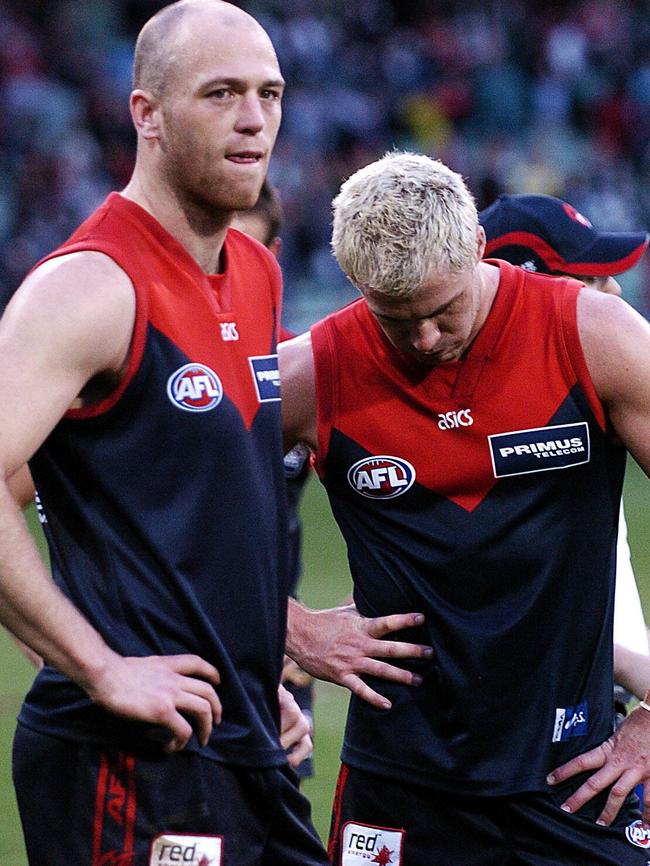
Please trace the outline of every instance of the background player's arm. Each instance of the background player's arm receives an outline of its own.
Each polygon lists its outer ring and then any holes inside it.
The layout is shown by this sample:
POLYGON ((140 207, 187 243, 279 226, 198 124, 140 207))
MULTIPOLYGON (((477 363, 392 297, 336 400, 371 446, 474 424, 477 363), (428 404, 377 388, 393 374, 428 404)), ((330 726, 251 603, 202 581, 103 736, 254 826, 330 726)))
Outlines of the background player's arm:
POLYGON ((636 652, 620 644, 614 644, 614 663, 615 681, 641 700, 648 690, 650 682, 650 655, 636 652))
MULTIPOLYGON (((578 300, 578 324, 585 357, 596 390, 605 407, 613 429, 646 473, 650 476, 650 324, 618 297, 582 290, 578 300)), ((640 782, 645 782, 644 822, 650 821, 650 712, 640 707, 632 711, 605 743, 554 770, 549 779, 552 785, 585 771, 595 771, 562 806, 568 811, 575 812, 600 791, 611 787, 606 804, 599 818, 600 823, 611 824, 628 793, 640 782)))
MULTIPOLYGON (((286 652, 305 670, 317 678, 337 683, 378 708, 389 709, 392 702, 368 685, 361 677, 365 674, 410 685, 420 685, 421 679, 418 675, 382 660, 431 657, 433 649, 422 645, 382 639, 392 632, 421 625, 425 619, 420 613, 397 614, 373 618, 361 617, 353 603, 318 611, 309 610, 291 598, 289 604, 286 652)), ((286 447, 290 448, 298 441, 306 442, 315 452, 317 445, 316 393, 311 338, 309 332, 280 345, 279 358, 282 387, 282 408, 286 447)))
POLYGON ((101 254, 88 252, 64 256, 47 262, 30 275, 12 299, 0 323, 0 348, 4 367, 0 387, 0 619, 20 640, 83 688, 93 700, 113 712, 170 728, 173 736, 167 747, 171 750, 184 746, 193 731, 180 710, 194 717, 199 738, 205 743, 222 710, 211 683, 219 681, 215 667, 194 656, 130 659, 116 655, 55 584, 44 565, 8 482, 42 443, 91 378, 108 370, 119 376, 128 358, 135 313, 135 295, 129 279, 113 261, 101 254))
POLYGON ((297 442, 303 442, 316 452, 318 447, 317 432, 316 390, 311 338, 311 334, 307 332, 279 345, 278 352, 282 394, 282 414, 285 445, 285 451, 289 451, 297 442))

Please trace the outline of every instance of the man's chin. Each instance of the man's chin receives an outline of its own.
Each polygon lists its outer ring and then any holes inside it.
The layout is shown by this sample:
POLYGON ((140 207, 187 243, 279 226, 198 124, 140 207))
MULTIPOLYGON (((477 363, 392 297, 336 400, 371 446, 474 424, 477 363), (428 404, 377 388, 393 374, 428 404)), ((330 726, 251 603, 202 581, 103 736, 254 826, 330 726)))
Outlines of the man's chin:
POLYGON ((458 350, 450 348, 446 350, 431 353, 421 352, 410 352, 409 356, 418 363, 424 366, 434 367, 439 365, 456 361, 459 359, 460 355, 458 350))

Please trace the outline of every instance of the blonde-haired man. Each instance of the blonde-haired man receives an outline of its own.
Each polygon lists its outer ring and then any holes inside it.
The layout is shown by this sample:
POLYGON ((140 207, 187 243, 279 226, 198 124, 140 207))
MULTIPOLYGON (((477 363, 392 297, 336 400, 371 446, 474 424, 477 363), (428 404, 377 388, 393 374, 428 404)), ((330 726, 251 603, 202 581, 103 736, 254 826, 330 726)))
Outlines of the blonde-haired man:
MULTIPOLYGON (((504 262, 482 262, 486 239, 471 198, 460 176, 428 157, 396 152, 349 177, 334 202, 333 252, 363 297, 280 349, 286 429, 315 448, 317 468, 347 543, 358 609, 367 616, 419 607, 427 616, 422 639, 434 645, 434 659, 408 665, 423 681, 421 689, 388 688, 393 708, 384 714, 351 699, 329 849, 335 863, 356 864, 369 852, 379 862, 409 866, 538 863, 601 866, 647 863, 648 837, 631 790, 650 775, 650 712, 642 705, 613 734, 611 653, 616 532, 626 445, 650 472, 650 326, 620 299, 585 290, 579 282, 527 273, 504 262)), ((304 640, 312 654, 319 636, 304 640)))

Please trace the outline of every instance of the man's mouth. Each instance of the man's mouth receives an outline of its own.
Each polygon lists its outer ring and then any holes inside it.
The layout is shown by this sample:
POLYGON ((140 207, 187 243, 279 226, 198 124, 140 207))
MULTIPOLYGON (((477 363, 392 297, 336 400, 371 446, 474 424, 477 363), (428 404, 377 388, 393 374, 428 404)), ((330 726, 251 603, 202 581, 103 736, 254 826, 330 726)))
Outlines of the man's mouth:
POLYGON ((260 151, 246 150, 230 153, 226 155, 226 160, 240 164, 256 164, 262 160, 264 154, 260 151))

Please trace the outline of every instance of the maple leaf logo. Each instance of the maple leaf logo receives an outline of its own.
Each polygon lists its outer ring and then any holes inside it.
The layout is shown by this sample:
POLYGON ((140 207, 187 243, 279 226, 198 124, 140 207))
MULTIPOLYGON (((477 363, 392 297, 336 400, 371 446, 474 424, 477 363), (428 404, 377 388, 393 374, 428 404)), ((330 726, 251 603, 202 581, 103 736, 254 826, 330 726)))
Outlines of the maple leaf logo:
POLYGON ((385 846, 383 846, 377 855, 373 858, 372 862, 375 863, 380 864, 380 866, 385 866, 393 862, 390 855, 394 853, 385 846))
POLYGON ((208 858, 206 855, 203 855, 200 860, 198 866, 210 866, 211 863, 213 863, 213 860, 208 858))

